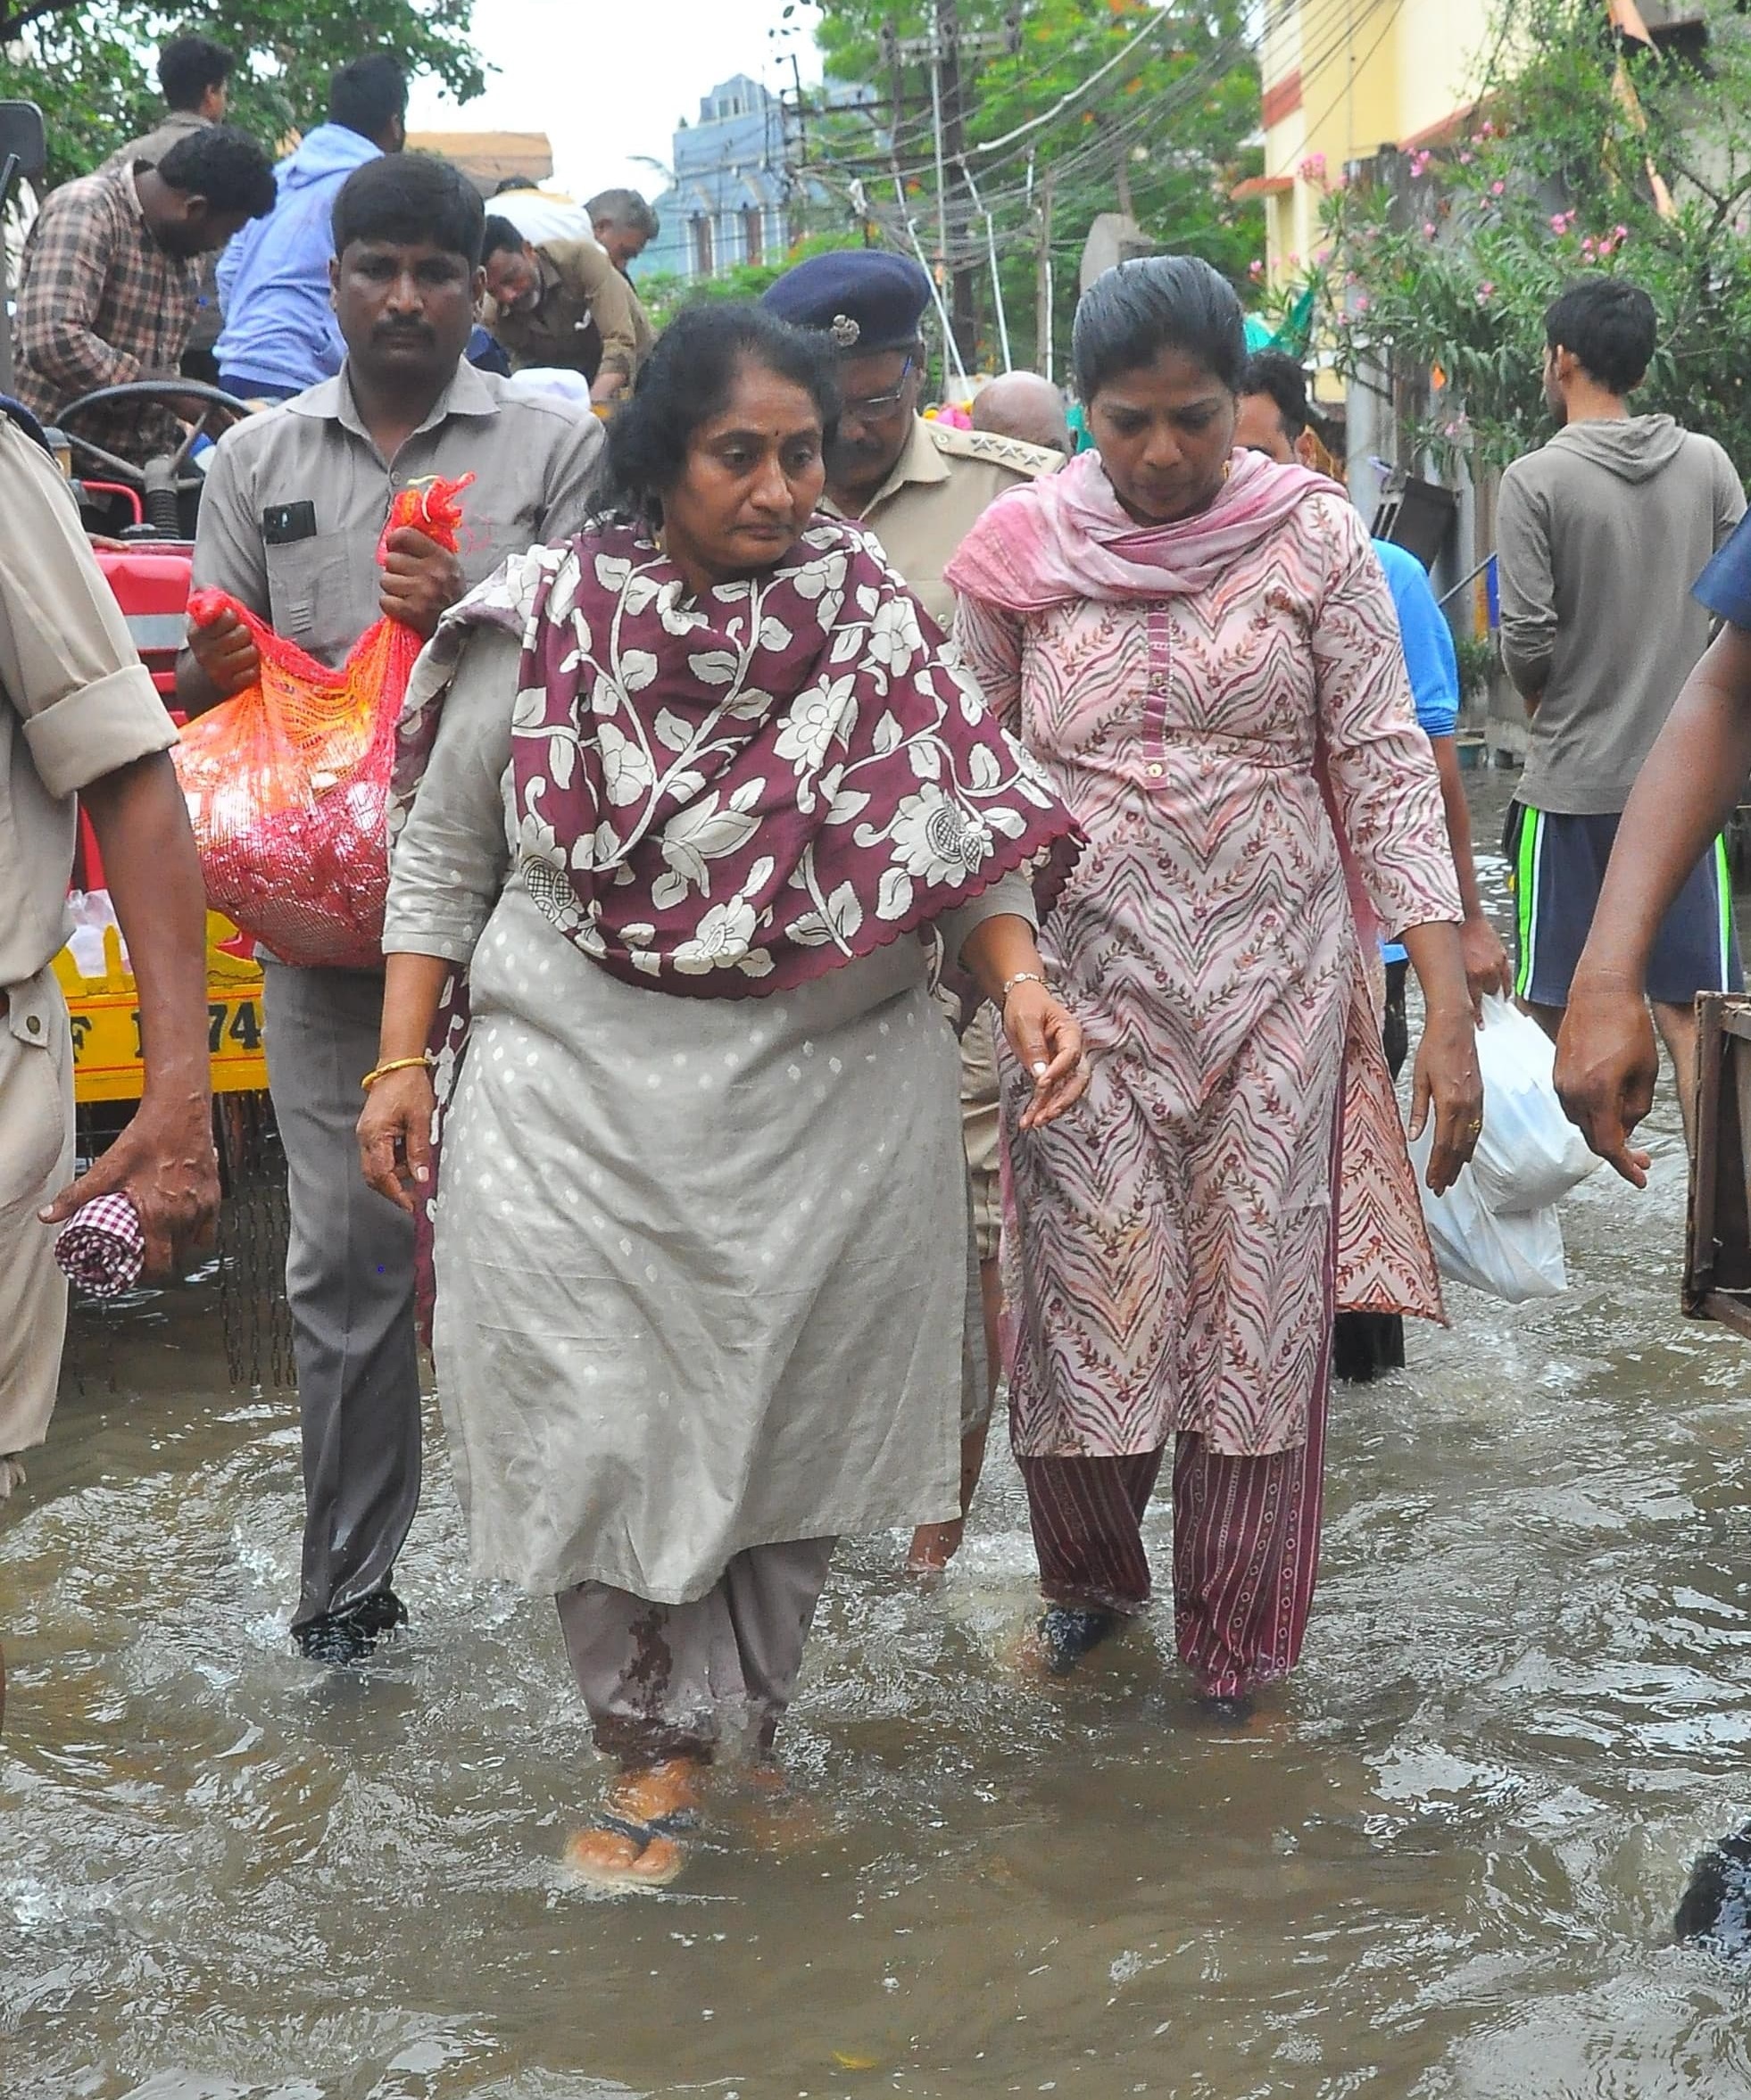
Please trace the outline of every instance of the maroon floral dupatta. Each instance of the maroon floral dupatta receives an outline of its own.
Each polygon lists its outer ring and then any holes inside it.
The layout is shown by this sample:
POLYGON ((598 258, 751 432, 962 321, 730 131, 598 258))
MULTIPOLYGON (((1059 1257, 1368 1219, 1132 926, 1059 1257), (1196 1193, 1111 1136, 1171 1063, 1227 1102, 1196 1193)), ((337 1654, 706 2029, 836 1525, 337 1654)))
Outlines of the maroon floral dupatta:
POLYGON ((695 596, 647 533, 613 525, 511 560, 447 616, 414 673, 402 719, 391 835, 410 808, 455 666, 470 633, 487 627, 512 633, 521 641, 511 766, 518 874, 540 910, 585 954, 624 981, 684 996, 745 997, 788 989, 921 928, 1019 867, 1033 866, 1042 906, 1049 904, 1079 850, 1075 824, 1034 763, 992 718, 872 540, 857 527, 818 518, 777 569, 695 596))
MULTIPOLYGON (((1081 849, 1075 825, 1037 768, 991 717, 875 544, 859 527, 818 519, 777 569, 695 598, 651 538, 629 527, 609 527, 510 560, 448 614, 414 669, 402 715, 389 814, 391 839, 406 821, 436 736, 444 698, 470 634, 495 628, 521 642, 510 766, 518 872, 536 906, 586 955, 626 982, 689 996, 758 996, 804 982, 931 923, 1013 870, 1029 865, 1041 910, 1051 903, 1081 849)), ((466 972, 449 980, 435 1028, 436 1157, 469 1031, 466 972)), ((435 1287, 428 1195, 418 1216, 418 1321, 429 1341, 435 1287)))

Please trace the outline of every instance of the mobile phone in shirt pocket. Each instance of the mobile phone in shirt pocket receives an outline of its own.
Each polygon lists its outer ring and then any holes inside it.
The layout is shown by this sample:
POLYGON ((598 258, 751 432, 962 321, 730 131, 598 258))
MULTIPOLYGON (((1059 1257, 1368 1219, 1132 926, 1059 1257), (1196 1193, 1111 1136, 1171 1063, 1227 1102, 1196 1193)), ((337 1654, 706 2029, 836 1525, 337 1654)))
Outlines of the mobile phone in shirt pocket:
POLYGON ((369 596, 363 618, 349 627, 352 597, 344 552, 332 536, 321 535, 280 543, 264 542, 270 604, 270 623, 277 634, 295 641, 314 655, 325 656, 337 643, 344 652, 376 615, 376 573, 373 566, 365 580, 369 596))

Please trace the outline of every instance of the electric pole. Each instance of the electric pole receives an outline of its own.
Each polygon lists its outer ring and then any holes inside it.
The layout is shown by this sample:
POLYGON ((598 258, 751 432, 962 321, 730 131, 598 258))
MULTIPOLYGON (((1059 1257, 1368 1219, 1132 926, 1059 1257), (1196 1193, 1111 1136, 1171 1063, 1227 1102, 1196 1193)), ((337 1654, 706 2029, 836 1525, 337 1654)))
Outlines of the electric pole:
POLYGON ((938 236, 936 255, 939 290, 948 266, 947 205, 945 174, 945 147, 942 100, 942 0, 932 0, 928 46, 932 99, 934 154, 936 191, 938 236))
POLYGON ((1053 334, 1055 319, 1052 257, 1053 173, 1049 164, 1041 180, 1039 212, 1039 238, 1036 284, 1036 366, 1048 380, 1054 377, 1053 334))
MULTIPOLYGON (((943 162, 960 170, 966 148, 960 60, 960 38, 957 0, 934 0, 936 37, 941 61, 942 146, 939 165, 939 180, 943 162)), ((953 252, 948 261, 952 322, 964 362, 974 359, 976 348, 974 273, 960 215, 958 211, 953 252)))
POLYGON ((1118 210, 1128 219, 1135 219, 1131 183, 1129 149, 1121 137, 1115 140, 1115 177, 1118 210))

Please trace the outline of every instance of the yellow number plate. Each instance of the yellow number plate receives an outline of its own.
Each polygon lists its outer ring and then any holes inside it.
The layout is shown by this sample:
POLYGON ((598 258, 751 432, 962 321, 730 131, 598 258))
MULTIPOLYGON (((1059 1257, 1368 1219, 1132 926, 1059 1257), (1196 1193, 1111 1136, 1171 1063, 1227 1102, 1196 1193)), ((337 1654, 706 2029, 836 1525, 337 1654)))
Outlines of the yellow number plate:
MULTIPOLYGON (((137 1100, 144 1086, 138 1009, 133 995, 101 993, 70 1000, 77 1100, 92 1102, 137 1100)), ((212 1085, 215 1092, 265 1090, 267 1080, 259 992, 239 994, 211 987, 208 1009, 212 1085)))
MULTIPOLYGON (((112 929, 105 942, 105 975, 99 978, 82 977, 69 950, 57 958, 56 971, 68 1002, 74 1051, 75 1095, 81 1103, 138 1100, 144 1085, 137 996, 132 975, 120 963, 119 945, 112 929)), ((208 1030, 214 1092, 265 1091, 269 1080, 262 1042, 261 972, 231 924, 215 912, 208 915, 208 1030)))

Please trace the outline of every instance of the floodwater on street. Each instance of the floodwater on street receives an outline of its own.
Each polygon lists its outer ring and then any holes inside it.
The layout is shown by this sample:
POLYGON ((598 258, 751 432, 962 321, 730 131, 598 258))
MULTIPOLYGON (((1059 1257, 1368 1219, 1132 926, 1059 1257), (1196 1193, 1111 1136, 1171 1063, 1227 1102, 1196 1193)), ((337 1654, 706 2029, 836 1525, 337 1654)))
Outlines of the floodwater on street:
MULTIPOLYGON (((212 1281, 81 1316, 53 1438, 0 1522, 0 1615, 12 1676, 0 1760, 0 2094, 7 2100, 580 2100, 702 2094, 726 2100, 1024 2095, 1636 2100, 1751 2095, 1746 1977, 1670 1939, 1672 1912, 1697 1848, 1751 1813, 1750 1348, 1677 1316, 1684 1172, 1674 1108, 1658 1113, 1653 1189, 1639 1198, 1602 1170, 1565 1207, 1572 1291, 1523 1312, 1455 1290, 1450 1332, 1413 1328, 1409 1372, 1334 1396, 1324 1574, 1304 1665, 1244 1734, 1212 1731, 1173 1664, 1169 1600, 1071 1686, 1022 1685, 1007 1660, 1033 1595, 1025 1507, 1008 1457, 993 1459, 961 1561, 934 1595, 907 1586, 891 1536, 842 1549, 784 1743, 795 1794, 775 1802, 726 1785, 688 1874, 668 1893, 605 1900, 569 1888, 556 1863, 602 1781, 550 1605, 470 1583, 435 1415, 424 1507, 398 1578, 412 1631, 350 1674, 299 1661, 287 1642, 300 1512, 296 1421, 287 1396, 229 1390, 212 1281)), ((1479 845, 1489 847, 1506 786, 1490 777, 1479 792, 1479 845)), ((1157 1570, 1168 1567, 1168 1507, 1150 1525, 1157 1570)))

